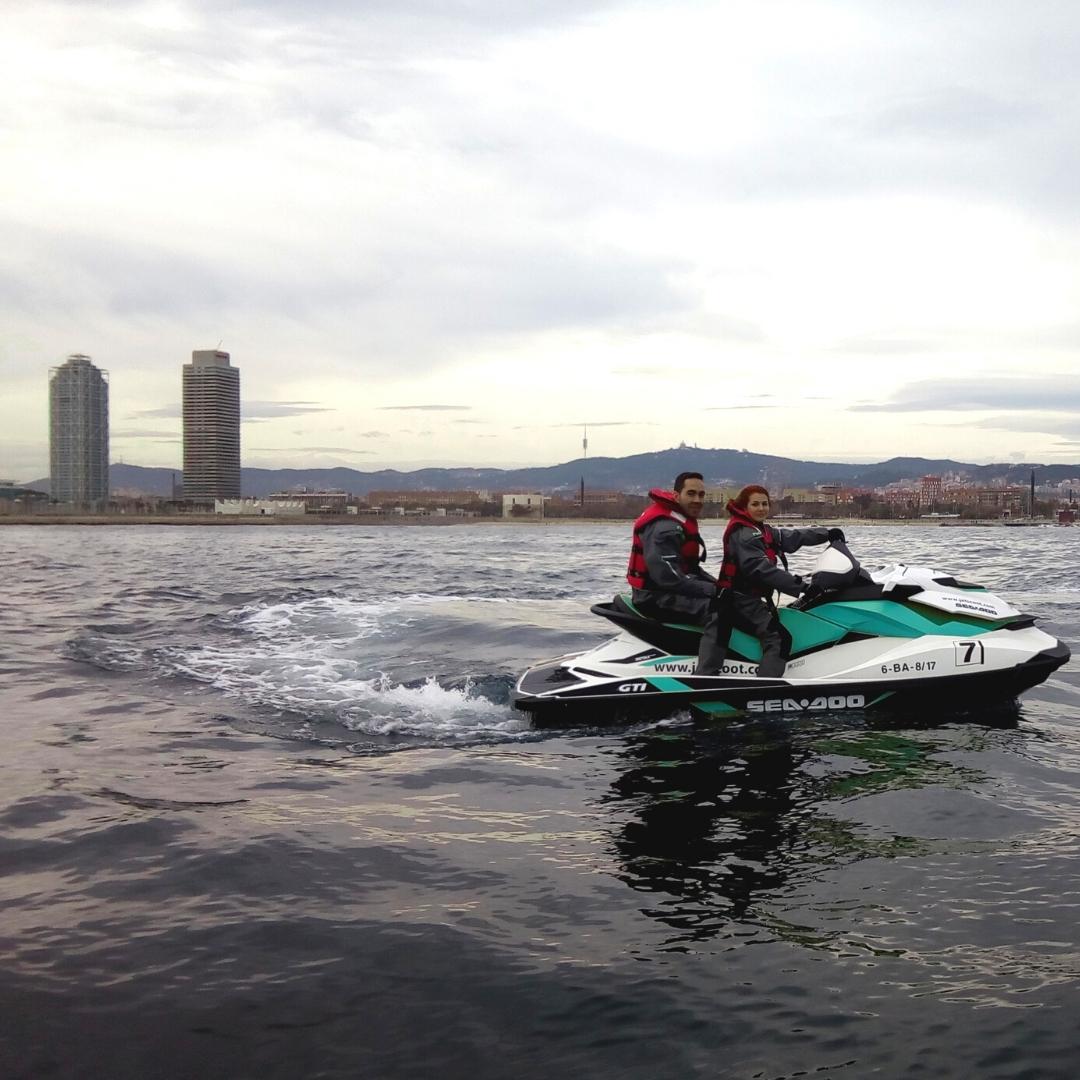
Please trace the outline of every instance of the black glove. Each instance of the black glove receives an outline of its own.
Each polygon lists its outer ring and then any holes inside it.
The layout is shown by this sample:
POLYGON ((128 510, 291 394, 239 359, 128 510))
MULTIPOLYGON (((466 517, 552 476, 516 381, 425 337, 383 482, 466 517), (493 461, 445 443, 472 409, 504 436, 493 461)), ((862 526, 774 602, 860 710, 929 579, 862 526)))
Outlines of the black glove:
POLYGON ((845 534, 841 528, 829 528, 827 533, 828 537, 828 541, 832 543, 837 542, 846 542, 845 534))

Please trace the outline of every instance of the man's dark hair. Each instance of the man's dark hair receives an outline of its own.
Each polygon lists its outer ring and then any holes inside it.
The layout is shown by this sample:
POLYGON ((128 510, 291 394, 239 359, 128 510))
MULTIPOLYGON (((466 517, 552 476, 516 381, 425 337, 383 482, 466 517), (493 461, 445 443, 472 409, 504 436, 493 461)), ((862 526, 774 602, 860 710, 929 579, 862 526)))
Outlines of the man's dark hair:
POLYGON ((681 472, 675 479, 673 487, 675 492, 680 493, 687 480, 692 479, 697 479, 704 482, 703 475, 698 472, 681 472))

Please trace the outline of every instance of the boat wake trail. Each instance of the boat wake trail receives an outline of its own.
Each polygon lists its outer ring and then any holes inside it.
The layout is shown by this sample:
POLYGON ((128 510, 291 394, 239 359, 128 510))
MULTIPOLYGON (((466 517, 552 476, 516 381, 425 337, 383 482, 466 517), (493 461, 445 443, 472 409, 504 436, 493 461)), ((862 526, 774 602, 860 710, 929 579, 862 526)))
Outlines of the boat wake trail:
POLYGON ((158 677, 191 679, 261 711, 307 721, 325 739, 335 724, 343 741, 352 733, 370 736, 407 736, 429 742, 518 738, 528 734, 528 723, 507 705, 517 651, 512 645, 515 634, 533 635, 536 631, 514 619, 507 601, 480 598, 415 595, 374 601, 328 596, 250 604, 218 616, 214 639, 159 647, 153 651, 152 664, 158 677))

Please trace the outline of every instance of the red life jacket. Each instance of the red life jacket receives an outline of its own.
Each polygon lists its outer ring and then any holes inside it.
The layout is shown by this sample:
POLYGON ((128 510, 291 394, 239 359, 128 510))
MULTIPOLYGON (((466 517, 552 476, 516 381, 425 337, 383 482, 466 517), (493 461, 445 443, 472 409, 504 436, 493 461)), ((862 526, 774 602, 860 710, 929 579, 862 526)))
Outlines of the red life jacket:
MULTIPOLYGON (((738 528, 749 527, 761 536, 766 556, 774 566, 779 560, 786 568, 787 561, 778 544, 778 537, 768 525, 754 521, 746 511, 736 506, 732 500, 725 505, 730 517, 723 535, 723 563, 717 583, 718 589, 733 588, 738 568, 730 552, 729 537, 738 528)), ((752 588, 747 590, 763 596, 768 594, 768 590, 752 588)))
POLYGON ((674 493, 660 489, 651 489, 648 494, 652 502, 634 522, 632 544, 627 571, 627 581, 632 587, 642 589, 647 588, 648 579, 641 534, 645 527, 659 518, 670 518, 678 523, 685 537, 680 549, 679 570, 688 575, 694 575, 707 556, 705 541, 701 538, 697 521, 684 513, 674 493))

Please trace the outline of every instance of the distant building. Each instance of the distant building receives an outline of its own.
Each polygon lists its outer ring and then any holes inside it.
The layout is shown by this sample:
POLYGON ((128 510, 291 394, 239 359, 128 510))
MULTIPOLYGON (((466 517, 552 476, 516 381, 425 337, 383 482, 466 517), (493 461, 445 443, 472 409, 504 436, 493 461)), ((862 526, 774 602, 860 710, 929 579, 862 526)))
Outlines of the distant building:
MULTIPOLYGON (((825 504, 829 502, 829 495, 819 489, 813 488, 785 487, 780 498, 789 498, 793 504, 825 504)), ((835 489, 831 497, 835 500, 835 489)))
POLYGON ((239 499, 241 494, 240 421, 240 381, 238 369, 231 366, 229 353, 216 350, 197 350, 192 352, 192 363, 183 365, 183 495, 186 500, 218 500, 239 499))
POLYGON ((490 501, 490 493, 485 490, 453 490, 443 491, 427 489, 414 490, 373 490, 368 493, 365 500, 370 506, 462 507, 467 507, 490 501))
POLYGON ((502 518, 543 518, 545 497, 541 494, 535 493, 508 493, 502 495, 502 518))
POLYGON ((265 500, 253 499, 236 499, 214 500, 214 514, 252 516, 285 516, 304 515, 307 510, 302 500, 270 499, 265 500))
POLYGON ((615 490, 597 490, 585 489, 583 505, 588 506, 601 506, 621 504, 627 497, 622 492, 615 490))
POLYGON ((47 508, 49 497, 46 493, 16 485, 12 482, 7 480, 0 480, 0 514, 12 514, 33 512, 47 508))
POLYGON ((931 509, 942 501, 943 493, 943 481, 940 476, 926 475, 920 478, 920 491, 919 498, 920 506, 931 509))
POLYGON ((57 502, 78 505, 100 505, 107 500, 109 492, 109 418, 107 373, 95 366, 87 355, 72 354, 64 364, 50 370, 50 487, 52 499, 57 502))
POLYGON ((982 488, 974 489, 973 493, 975 503, 980 510, 989 510, 1009 514, 1022 512, 1026 493, 1024 488, 1019 487, 1010 488, 982 488))
POLYGON ((298 491, 272 493, 269 497, 271 502, 292 503, 300 503, 308 513, 339 514, 346 514, 348 495, 343 491, 319 491, 302 490, 298 491))

